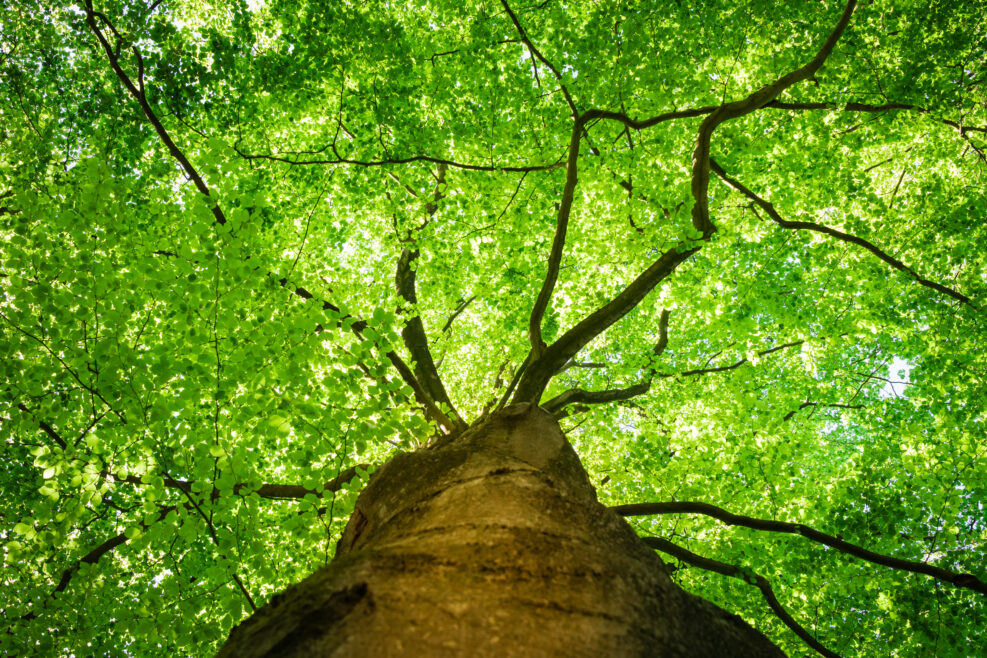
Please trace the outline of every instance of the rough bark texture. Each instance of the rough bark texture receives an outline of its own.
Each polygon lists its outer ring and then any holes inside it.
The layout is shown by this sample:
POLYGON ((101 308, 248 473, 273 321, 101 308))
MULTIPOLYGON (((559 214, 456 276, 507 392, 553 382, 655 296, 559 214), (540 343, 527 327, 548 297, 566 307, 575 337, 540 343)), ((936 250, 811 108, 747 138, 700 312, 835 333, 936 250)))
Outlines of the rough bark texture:
POLYGON ((342 536, 334 562, 279 595, 234 630, 219 656, 240 658, 338 656, 665 656, 707 658, 714 656, 783 656, 775 646, 736 616, 682 590, 671 582, 659 558, 645 546, 623 520, 599 503, 578 458, 548 411, 518 404, 488 418, 458 438, 424 450, 395 457, 370 479, 342 536))

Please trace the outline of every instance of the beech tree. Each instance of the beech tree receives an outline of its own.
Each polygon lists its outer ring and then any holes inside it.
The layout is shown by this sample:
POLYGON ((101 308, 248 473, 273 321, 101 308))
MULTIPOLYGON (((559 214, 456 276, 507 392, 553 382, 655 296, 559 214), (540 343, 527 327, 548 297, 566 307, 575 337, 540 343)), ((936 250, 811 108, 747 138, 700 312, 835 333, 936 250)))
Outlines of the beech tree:
POLYGON ((975 656, 987 646, 984 557, 987 538, 987 362, 983 299, 987 289, 987 109, 984 2, 734 0, 701 2, 477 0, 327 2, 323 0, 22 0, 0 6, 0 373, 2 587, 0 648, 8 655, 83 656, 266 655, 720 655, 975 656))

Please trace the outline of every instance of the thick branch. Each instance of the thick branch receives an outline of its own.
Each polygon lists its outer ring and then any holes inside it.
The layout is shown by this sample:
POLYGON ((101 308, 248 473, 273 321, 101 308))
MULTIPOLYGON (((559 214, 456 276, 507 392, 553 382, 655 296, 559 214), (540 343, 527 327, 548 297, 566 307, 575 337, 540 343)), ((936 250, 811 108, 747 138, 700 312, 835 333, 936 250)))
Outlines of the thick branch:
MULTIPOLYGON (((679 251, 674 249, 664 253, 654 265, 611 302, 579 323, 541 354, 532 340, 536 357, 519 383, 514 401, 536 403, 553 375, 583 346, 623 316, 680 263, 697 251, 698 247, 679 251)), ((776 99, 784 90, 800 81, 811 78, 825 62, 849 22, 857 0, 848 0, 840 20, 816 55, 809 63, 751 94, 745 99, 722 105, 706 117, 700 127, 693 156, 692 191, 694 202, 692 214, 694 227, 703 239, 708 239, 715 230, 709 218, 708 199, 710 142, 714 130, 725 121, 741 117, 776 99)), ((600 109, 583 114, 578 120, 573 140, 578 145, 579 135, 579 120, 591 117, 618 119, 617 113, 606 114, 600 109)), ((574 149, 570 145, 570 159, 574 149)))
POLYGON ((574 192, 577 182, 577 168, 580 139, 584 123, 580 117, 575 123, 571 137, 567 165, 567 173, 557 217, 556 231, 548 261, 546 275, 533 307, 529 321, 529 339, 535 360, 541 355, 545 348, 541 332, 541 323, 556 284, 564 248, 568 223, 574 198, 574 192))
POLYGON ((610 509, 622 516, 637 516, 680 513, 701 514, 714 518, 726 524, 746 527, 757 530, 800 535, 849 555, 877 564, 899 570, 927 575, 960 588, 967 588, 987 595, 987 585, 974 575, 957 573, 922 562, 911 561, 878 554, 830 535, 820 532, 802 524, 760 519, 734 514, 721 508, 706 503, 682 501, 678 502, 645 503, 616 506, 610 509))
POLYGON ((843 12, 836 26, 813 59, 804 66, 781 77, 774 82, 754 92, 742 100, 724 104, 704 119, 699 129, 693 157, 692 178, 692 193, 694 204, 692 211, 692 220, 694 228, 701 233, 703 237, 708 237, 716 230, 709 217, 708 200, 711 137, 716 128, 724 122, 744 116, 764 106, 774 100, 785 90, 798 82, 812 78, 821 67, 832 51, 849 22, 856 4, 856 0, 848 0, 843 12))
MULTIPOLYGON (((831 102, 790 102, 774 100, 764 104, 763 109, 775 109, 791 111, 802 111, 823 110, 868 113, 880 113, 898 110, 914 111, 921 114, 932 113, 930 109, 915 105, 893 102, 877 105, 852 101, 843 103, 831 102)), ((699 107, 667 112, 644 119, 635 119, 625 113, 599 109, 588 110, 583 115, 588 119, 605 119, 619 122, 631 129, 638 131, 672 120, 712 115, 721 106, 701 106, 699 107)), ((957 129, 960 133, 976 132, 987 133, 987 127, 967 126, 948 119, 940 119, 942 123, 957 129)))
POLYGON ((650 547, 672 556, 695 567, 732 577, 739 578, 752 585, 758 587, 766 601, 776 615, 787 626, 801 639, 820 654, 829 658, 840 658, 839 654, 834 653, 820 643, 785 610, 777 599, 768 581, 763 577, 748 570, 698 555, 662 538, 654 537, 642 537, 643 541, 650 547))
POLYGON ((635 385, 625 388, 591 392, 580 388, 570 389, 541 405, 546 410, 555 414, 567 405, 579 403, 586 404, 602 404, 610 402, 627 400, 645 394, 650 390, 655 373, 654 360, 658 358, 666 349, 668 341, 668 327, 670 311, 663 309, 659 322, 659 338, 652 351, 652 362, 649 366, 647 379, 635 385))
POLYGON ((569 389, 541 405, 546 410, 555 414, 566 406, 579 403, 586 404, 602 404, 630 399, 647 393, 651 387, 652 381, 650 377, 643 382, 624 388, 599 391, 589 391, 579 388, 569 389))
MULTIPOLYGON (((414 373, 423 390, 432 401, 445 405, 450 411, 449 419, 457 431, 466 430, 466 424, 455 409, 439 375, 430 350, 427 336, 420 315, 416 312, 414 316, 406 320, 402 333, 403 342, 414 360, 414 373)), ((395 278, 397 292, 408 305, 417 305, 416 278, 416 271, 413 266, 420 254, 418 248, 410 249, 404 248, 399 258, 395 278)), ((445 167, 440 167, 434 201, 427 207, 429 217, 437 211, 437 203, 441 197, 441 188, 445 182, 445 167)))
POLYGON ((637 131, 652 127, 658 124, 672 120, 710 115, 717 110, 719 106, 700 106, 702 107, 666 112, 646 119, 638 120, 633 118, 624 113, 599 109, 591 109, 583 114, 587 120, 604 119, 620 122, 629 128, 637 131))
POLYGON ((686 248, 680 245, 665 252, 646 270, 609 302, 579 322, 551 345, 546 348, 540 359, 530 364, 519 382, 513 401, 538 403, 540 397, 551 378, 585 345, 622 318, 679 265, 699 250, 699 247, 686 248))
POLYGON ((412 389, 416 399, 422 406, 427 414, 437 423, 445 434, 450 434, 457 430, 458 425, 454 422, 437 406, 435 402, 418 381, 413 372, 401 358, 393 350, 385 354, 401 377, 412 389))
POLYGON ((844 242, 855 244, 867 250, 895 269, 908 274, 919 284, 951 297, 961 302, 977 308, 972 299, 946 286, 922 277, 915 271, 867 240, 815 222, 789 221, 782 218, 773 205, 730 176, 714 161, 710 160, 710 166, 716 175, 728 185, 745 196, 764 211, 770 219, 783 228, 801 230, 810 230, 834 237, 844 242))

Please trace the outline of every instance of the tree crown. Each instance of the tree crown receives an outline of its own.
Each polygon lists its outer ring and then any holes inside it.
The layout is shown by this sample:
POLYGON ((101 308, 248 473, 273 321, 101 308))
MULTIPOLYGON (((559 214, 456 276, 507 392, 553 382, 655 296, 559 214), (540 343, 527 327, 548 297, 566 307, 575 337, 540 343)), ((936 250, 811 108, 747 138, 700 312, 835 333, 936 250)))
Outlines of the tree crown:
POLYGON ((508 403, 534 402, 556 414, 608 504, 666 503, 622 511, 658 515, 635 523, 671 559, 679 583, 741 614, 791 653, 809 650, 757 590, 768 579, 784 609, 821 645, 848 654, 970 656, 987 642, 983 582, 987 373, 983 305, 987 285, 985 44, 983 2, 674 2, 339 2, 270 0, 227 3, 27 0, 0 8, 0 340, 4 581, 0 646, 44 654, 71 655, 208 653, 254 607, 328 560, 366 474, 394 453, 443 439, 508 403), (901 561, 930 564, 944 573, 857 561, 844 541, 901 561))

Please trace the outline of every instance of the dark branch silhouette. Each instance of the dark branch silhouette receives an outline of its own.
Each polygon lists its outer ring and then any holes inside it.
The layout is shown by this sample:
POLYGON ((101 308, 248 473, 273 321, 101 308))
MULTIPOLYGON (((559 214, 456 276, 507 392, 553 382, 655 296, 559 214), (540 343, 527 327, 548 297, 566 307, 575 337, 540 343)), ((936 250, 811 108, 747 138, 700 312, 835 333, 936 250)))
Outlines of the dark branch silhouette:
MULTIPOLYGON (((558 419, 570 415, 563 408, 568 405, 579 404, 578 411, 585 412, 590 408, 583 405, 601 404, 618 401, 623 401, 648 393, 655 378, 663 379, 696 376, 731 371, 750 362, 746 357, 730 365, 689 370, 679 373, 659 373, 653 365, 649 371, 647 379, 630 387, 592 392, 577 388, 566 391, 541 405, 545 409, 552 412, 558 419)), ((757 352, 757 356, 765 356, 792 347, 802 345, 805 341, 799 340, 757 352)), ((653 352, 656 357, 665 349, 661 339, 653 352)), ((662 312, 667 332, 667 319, 662 312)), ((667 335, 664 342, 667 343, 667 335)))
MULTIPOLYGON (((730 371, 749 363, 748 359, 745 357, 730 365, 707 368, 694 369, 678 373, 666 373, 658 374, 657 377, 662 378, 685 377, 702 375, 730 371)), ((787 343, 757 352, 757 356, 765 356, 786 349, 804 344, 806 340, 800 340, 787 343)))
POLYGON ((609 302, 592 313, 566 332, 543 352, 541 358, 529 365, 519 382, 513 400, 517 402, 537 402, 551 378, 572 359, 579 350, 637 306, 653 289, 682 263, 699 250, 699 247, 688 248, 681 246, 666 251, 646 270, 609 302))
POLYGON ((440 333, 445 333, 449 331, 453 323, 460 314, 465 311, 468 306, 476 299, 476 294, 466 299, 461 301, 447 320, 440 333))
MULTIPOLYGON (((364 463, 347 469, 325 484, 321 492, 299 485, 264 484, 256 488, 243 484, 238 484, 233 487, 233 494, 244 496, 255 492, 259 497, 269 499, 301 499, 310 494, 321 497, 327 492, 332 493, 337 492, 347 483, 356 477, 359 469, 365 471, 368 467, 364 463)), ((53 591, 53 595, 64 591, 82 564, 94 564, 100 559, 129 540, 125 533, 121 533, 106 540, 91 550, 64 569, 58 583, 53 591)), ((192 482, 169 477, 164 478, 164 486, 180 490, 185 495, 191 495, 193 489, 192 482)), ((177 509, 179 505, 161 505, 155 522, 165 519, 170 512, 177 509)), ((143 484, 138 476, 114 477, 117 481, 139 485, 143 484)), ((39 617, 37 612, 29 612, 21 617, 26 621, 39 617)), ((220 492, 214 488, 210 497, 214 499, 220 496, 220 492)), ((145 532, 150 525, 142 521, 137 521, 145 532)), ((181 503, 185 507, 189 507, 191 503, 181 503)), ((242 588, 242 583, 237 584, 242 588)))
POLYGON ((852 409, 861 409, 865 405, 855 404, 827 403, 821 403, 806 401, 801 404, 798 408, 791 411, 786 414, 783 419, 785 421, 789 421, 801 410, 807 408, 829 408, 852 409))
MULTIPOLYGON (((392 350, 385 353, 385 357, 389 360, 402 379, 412 390, 416 400, 423 408, 428 416, 443 428, 444 433, 450 433, 455 430, 456 424, 437 406, 435 402, 415 376, 412 370, 397 353, 392 350)), ((322 310, 331 312, 335 317, 331 326, 350 331, 360 339, 364 340, 364 330, 369 326, 366 322, 351 315, 343 313, 339 307, 322 299, 322 310)), ((291 290, 288 280, 282 277, 279 281, 280 286, 289 290, 296 296, 304 300, 315 299, 314 295, 302 286, 291 290)), ((317 331, 324 330, 324 326, 320 325, 316 327, 317 331)))
POLYGON ((777 599, 768 581, 763 577, 749 570, 698 555, 667 540, 656 537, 642 537, 643 541, 649 546, 698 568, 743 580, 747 583, 758 587, 766 601, 778 618, 801 639, 820 654, 829 658, 840 658, 840 655, 833 652, 820 643, 786 611, 777 599))
MULTIPOLYGON (((534 357, 519 382, 513 400, 537 404, 551 378, 586 344, 624 316, 681 263, 699 250, 701 243, 693 239, 662 253, 657 261, 607 304, 579 322, 548 347, 540 350, 540 318, 533 311, 529 329, 534 357), (539 326, 538 336, 533 330, 537 318, 539 326)), ((710 166, 710 142, 713 131, 723 122, 743 116, 764 106, 792 85, 812 77, 824 63, 849 22, 857 0, 848 0, 838 23, 814 58, 804 66, 783 76, 740 101, 723 104, 706 117, 700 126, 693 158, 692 193, 694 204, 692 213, 694 229, 698 231, 698 240, 708 240, 715 230, 709 218, 707 197, 710 166)), ((581 135, 580 123, 596 118, 617 118, 602 110, 590 110, 577 118, 570 146, 570 166, 581 135)), ((552 254, 561 253, 562 245, 555 245, 564 241, 564 225, 561 213, 552 254)), ((549 297, 554 283, 547 278, 538 299, 544 296, 549 297)), ((575 175, 570 186, 575 187, 575 175)), ((567 188, 570 183, 567 175, 567 188)))
POLYGON ((506 0, 501 0, 501 3, 518 32, 522 41, 527 47, 532 56, 536 57, 540 61, 551 71, 559 84, 560 89, 570 109, 573 118, 576 119, 579 115, 577 108, 567 88, 559 71, 538 49, 531 41, 526 32, 520 23, 517 17, 508 4, 506 0))
MULTIPOLYGON (((66 568, 62 573, 56 586, 50 595, 53 597, 67 588, 71 580, 82 564, 94 564, 102 557, 129 540, 125 533, 121 533, 103 542, 88 552, 66 568)), ((156 522, 163 519, 172 511, 178 508, 174 505, 160 506, 156 522)), ((39 617, 39 612, 30 611, 20 618, 26 621, 39 617)), ((146 530, 149 525, 140 520, 141 527, 146 530)))
POLYGON ((584 120, 580 117, 574 125, 570 142, 566 177, 557 217, 556 229, 547 265, 547 270, 542 286, 534 303, 530 317, 528 333, 533 355, 536 360, 540 357, 546 346, 542 338, 541 327, 542 320, 556 285, 564 249, 569 218, 574 199, 574 193, 577 182, 577 171, 579 147, 584 120))
POLYGON ((845 541, 839 537, 826 534, 802 524, 761 519, 735 514, 714 505, 698 502, 681 501, 677 502, 645 503, 623 505, 612 507, 613 511, 622 516, 643 516, 661 514, 702 514, 716 519, 726 524, 746 527, 757 530, 800 535, 846 554, 877 564, 898 570, 927 575, 960 588, 967 588, 987 595, 987 585, 974 575, 957 573, 925 563, 900 559, 876 553, 845 541))
MULTIPOLYGON (((182 492, 189 502, 185 504, 185 508, 193 508, 201 517, 205 523, 211 539, 216 547, 221 549, 221 543, 217 535, 212 519, 211 514, 206 514, 191 493, 183 490, 182 492)), ((252 610, 256 612, 257 608, 255 603, 247 588, 241 579, 235 571, 231 571, 230 575, 247 601, 252 610)))
POLYGON ((711 138, 717 127, 727 121, 742 117, 762 107, 775 99, 783 92, 794 84, 812 78, 828 58, 848 24, 856 6, 856 0, 848 0, 839 21, 816 55, 805 65, 779 78, 774 82, 761 88, 742 100, 724 104, 704 119, 699 129, 693 156, 692 179, 692 195, 694 203, 692 211, 693 227, 706 239, 716 230, 709 217, 708 198, 711 138))
POLYGON ((85 0, 86 14, 86 22, 101 44, 112 69, 130 94, 139 104, 145 116, 151 124, 170 154, 180 165, 200 193, 212 200, 211 209, 217 223, 225 224, 227 220, 221 208, 212 196, 207 185, 191 162, 174 141, 147 100, 143 77, 143 60, 136 46, 132 48, 138 63, 138 82, 137 86, 120 65, 119 50, 125 41, 117 32, 113 25, 106 16, 94 10, 92 0, 85 0), (97 17, 113 32, 117 40, 116 48, 112 47, 97 23, 97 17))
POLYGON ((43 431, 59 445, 63 449, 67 449, 67 444, 61 437, 52 427, 51 425, 43 420, 37 419, 31 411, 22 403, 18 403, 17 408, 21 411, 30 415, 38 422, 39 428, 43 431))
MULTIPOLYGON (((189 160, 172 139, 147 101, 142 77, 138 88, 120 66, 118 49, 114 50, 96 23, 97 16, 116 35, 118 47, 125 41, 117 33, 110 20, 100 13, 94 11, 91 0, 86 0, 86 21, 103 46, 114 72, 140 106, 171 154, 180 164, 200 192, 211 200, 211 208, 217 224, 226 224, 226 219, 218 203, 189 160)), ((447 434, 458 426, 442 412, 414 376, 412 370, 392 351, 385 354, 406 383, 412 388, 419 403, 423 406, 430 417, 441 426, 447 434)), ((367 324, 354 320, 348 328, 362 338, 362 332, 367 324)), ((310 299, 314 296, 304 287, 296 287, 293 293, 303 299, 310 299)), ((323 301, 322 308, 342 316, 341 309, 327 301, 323 301)), ((347 329, 346 316, 339 319, 336 324, 347 329)), ((289 289, 287 278, 281 278, 277 281, 281 286, 289 289)), ((134 51, 143 70, 142 60, 135 47, 134 51)), ((171 253, 161 251, 161 256, 171 253)), ((268 277, 275 277, 273 273, 268 273, 268 277)))
POLYGON ((566 406, 572 404, 599 404, 630 399, 648 392, 656 372, 654 362, 666 349, 668 342, 668 327, 670 311, 663 309, 659 321, 659 337, 652 351, 652 361, 646 380, 635 385, 625 388, 591 392, 580 388, 569 389, 541 405, 545 409, 558 417, 561 410, 566 406))
POLYGON ((715 174, 728 185, 748 198, 757 206, 764 210, 770 219, 783 228, 801 230, 809 230, 831 236, 848 243, 855 244, 867 250, 897 270, 909 274, 919 284, 951 297, 977 309, 971 298, 946 286, 922 277, 915 271, 867 240, 815 222, 797 221, 790 221, 783 219, 771 203, 759 196, 734 178, 730 177, 718 164, 711 160, 710 165, 715 174))
POLYGON ((466 163, 446 158, 424 155, 416 155, 400 158, 386 158, 378 160, 361 160, 343 157, 337 154, 332 158, 324 158, 303 160, 268 154, 251 154, 240 149, 236 144, 231 147, 240 157, 249 160, 260 159, 294 166, 315 165, 348 165, 366 167, 382 167, 415 163, 425 163, 445 166, 468 171, 512 173, 525 173, 555 170, 564 166, 564 162, 555 162, 550 164, 528 165, 481 165, 473 163, 466 163))
MULTIPOLYGON (((414 375, 426 395, 435 403, 444 404, 449 410, 448 419, 452 425, 451 430, 464 431, 467 425, 456 411, 439 375, 429 347, 428 339, 420 315, 416 311, 413 316, 407 319, 402 330, 403 341, 414 361, 414 375)), ((406 303, 413 306, 418 303, 416 288, 416 269, 414 265, 420 254, 417 248, 404 248, 399 258, 395 277, 396 287, 399 295, 406 303)), ((426 208, 426 224, 438 209, 437 205, 442 196, 441 188, 445 185, 445 166, 439 166, 435 192, 432 200, 426 208)))
MULTIPOLYGON (((322 158, 302 159, 273 154, 247 153, 236 143, 230 147, 242 158, 249 160, 262 160, 295 166, 322 165, 347 165, 371 168, 418 163, 435 164, 468 171, 504 173, 529 173, 555 170, 566 166, 565 160, 547 164, 484 165, 435 156, 421 154, 395 158, 383 158, 375 160, 364 160, 342 156, 336 153, 334 158, 322 158)), ((853 113, 881 113, 895 111, 912 111, 922 114, 931 114, 932 110, 918 106, 894 102, 879 105, 875 105, 853 101, 845 102, 786 102, 774 100, 764 105, 762 109, 773 109, 789 111, 841 111, 853 113)), ((619 122, 631 129, 638 131, 669 121, 707 116, 716 111, 721 106, 701 106, 696 108, 669 111, 644 119, 636 119, 622 112, 599 109, 591 109, 584 113, 588 120, 605 119, 619 122)), ((987 127, 967 126, 951 119, 938 119, 941 123, 953 127, 965 138, 970 132, 987 133, 987 127)), ((300 156, 306 153, 318 153, 327 150, 328 146, 310 152, 292 151, 293 155, 300 156)), ((621 181, 621 185, 627 189, 629 181, 621 181)))

